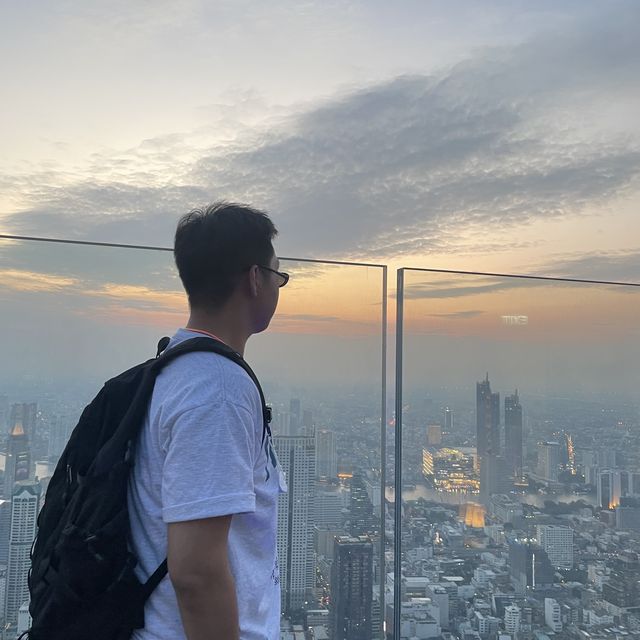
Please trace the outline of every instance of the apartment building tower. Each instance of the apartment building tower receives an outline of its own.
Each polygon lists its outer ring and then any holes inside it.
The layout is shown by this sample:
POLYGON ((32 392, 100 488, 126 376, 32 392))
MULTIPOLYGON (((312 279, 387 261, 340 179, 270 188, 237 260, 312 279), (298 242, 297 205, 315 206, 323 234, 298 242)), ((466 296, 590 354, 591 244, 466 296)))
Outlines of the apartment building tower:
POLYGON ((514 477, 521 477, 523 465, 523 413, 517 389, 514 394, 505 398, 505 417, 504 421, 505 433, 505 456, 509 471, 514 477))
POLYGON ((30 550, 36 534, 41 489, 39 483, 32 481, 17 481, 14 486, 11 503, 12 508, 5 599, 4 607, 5 611, 5 623, 15 624, 20 607, 29 599, 29 592, 27 578, 30 565, 30 550))
POLYGON ((15 482, 27 480, 30 476, 31 466, 31 459, 29 443, 29 439, 21 421, 19 419, 14 423, 7 441, 7 452, 5 465, 4 484, 3 490, 5 499, 11 499, 13 488, 15 482))
POLYGON ((281 594, 281 607, 286 616, 302 610, 309 598, 315 584, 314 549, 314 528, 315 464, 315 438, 308 436, 275 436, 273 440, 277 456, 286 475, 289 493, 281 494, 278 506, 278 554, 280 566, 281 594))
POLYGON ((331 579, 330 583, 331 597, 330 616, 332 635, 332 640, 371 640, 374 634, 372 627, 373 558, 373 546, 369 536, 337 536, 334 541, 334 559, 331 569, 331 579))
POLYGON ((335 433, 327 429, 320 429, 316 431, 316 475, 319 480, 330 481, 336 479, 338 470, 337 463, 337 450, 335 433))
POLYGON ((551 563, 555 568, 568 570, 573 568, 574 557, 573 550, 573 531, 570 527, 561 525, 537 525, 537 541, 547 554, 551 563))

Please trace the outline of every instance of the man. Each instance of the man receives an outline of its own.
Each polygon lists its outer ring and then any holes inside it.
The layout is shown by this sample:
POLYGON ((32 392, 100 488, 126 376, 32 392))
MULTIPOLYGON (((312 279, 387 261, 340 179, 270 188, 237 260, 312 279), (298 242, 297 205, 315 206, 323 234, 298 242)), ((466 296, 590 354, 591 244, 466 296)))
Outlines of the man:
MULTIPOLYGON (((194 352, 175 359, 158 376, 137 449, 129 490, 129 505, 133 549, 140 559, 138 577, 144 581, 166 557, 168 561, 168 574, 152 594, 145 608, 145 628, 134 633, 134 640, 275 640, 279 638, 280 590, 276 543, 278 493, 287 489, 268 435, 263 442, 263 412, 258 390, 246 371, 218 353, 194 352)), ((188 325, 175 333, 168 348, 184 340, 205 335, 216 337, 242 355, 249 337, 266 329, 275 311, 281 287, 287 283, 288 275, 281 272, 271 241, 278 232, 266 214, 245 206, 220 203, 186 214, 178 223, 173 256, 189 300, 190 314, 188 325)))

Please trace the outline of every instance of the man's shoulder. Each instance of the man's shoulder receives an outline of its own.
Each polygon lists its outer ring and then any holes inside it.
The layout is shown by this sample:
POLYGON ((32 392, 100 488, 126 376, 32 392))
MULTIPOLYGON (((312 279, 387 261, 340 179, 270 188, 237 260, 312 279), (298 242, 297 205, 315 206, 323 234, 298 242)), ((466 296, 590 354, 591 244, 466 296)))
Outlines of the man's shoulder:
MULTIPOLYGON (((201 405, 207 403, 229 402, 253 408, 259 400, 259 394, 254 382, 246 371, 239 365, 221 354, 203 351, 195 351, 180 356, 168 364, 158 376, 154 396, 165 401, 178 402, 185 407, 201 405)), ((178 334, 181 339, 172 342, 171 346, 190 337, 186 331, 187 338, 184 333, 178 334)))

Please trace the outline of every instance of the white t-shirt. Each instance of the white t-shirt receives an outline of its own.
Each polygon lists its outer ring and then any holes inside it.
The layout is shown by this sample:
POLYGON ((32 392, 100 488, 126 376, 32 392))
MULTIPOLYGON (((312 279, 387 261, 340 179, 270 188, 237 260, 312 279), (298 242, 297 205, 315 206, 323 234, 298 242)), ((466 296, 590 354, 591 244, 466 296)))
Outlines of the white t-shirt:
MULTIPOLYGON (((185 521, 233 514, 228 539, 229 562, 236 584, 241 640, 275 640, 279 638, 280 614, 280 582, 277 555, 277 502, 279 493, 287 489, 268 434, 263 443, 263 418, 259 393, 249 375, 237 364, 220 355, 206 352, 195 352, 178 357, 165 367, 158 377, 136 451, 128 495, 133 549, 140 561, 136 573, 144 582, 167 556, 167 523, 185 521)), ((150 597, 145 608, 145 628, 133 633, 134 640, 186 640, 173 585, 167 575, 150 597)), ((169 346, 200 335, 181 328, 172 339, 169 346)))

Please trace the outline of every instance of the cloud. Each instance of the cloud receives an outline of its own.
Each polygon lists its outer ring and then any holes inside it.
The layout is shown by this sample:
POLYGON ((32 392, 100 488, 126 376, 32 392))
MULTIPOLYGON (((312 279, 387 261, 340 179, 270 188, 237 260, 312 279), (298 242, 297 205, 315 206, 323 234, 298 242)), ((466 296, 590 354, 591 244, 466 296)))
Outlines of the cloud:
POLYGON ((435 317, 449 319, 468 319, 477 317, 485 313, 484 311, 480 310, 468 310, 464 311, 460 311, 448 313, 427 314, 431 317, 435 317))
MULTIPOLYGON (((607 104, 622 105, 625 115, 637 123, 640 101, 636 85, 640 74, 639 5, 633 3, 604 8, 598 17, 576 23, 573 31, 543 34, 521 45, 479 51, 475 57, 433 76, 404 76, 335 98, 326 104, 291 118, 260 136, 203 150, 192 146, 188 135, 145 140, 138 149, 116 156, 99 158, 101 180, 86 176, 57 185, 55 175, 22 177, 22 188, 28 203, 19 213, 4 218, 6 231, 168 246, 177 217, 186 209, 219 197, 252 203, 272 211, 281 233, 279 247, 282 254, 372 261, 421 252, 457 252, 463 231, 477 231, 479 251, 492 230, 519 229, 536 220, 578 215, 595 206, 605 209, 611 199, 637 192, 640 173, 640 139, 632 128, 622 135, 615 117, 608 117, 607 104)), ((0 182, 12 184, 11 176, 3 176, 0 182)))
POLYGON ((0 272, 0 279, 2 289, 16 292, 45 292, 49 293, 71 288, 78 284, 79 280, 72 278, 58 276, 46 273, 11 269, 2 269, 0 272))
POLYGON ((277 320, 281 322, 287 322, 291 321, 296 322, 300 321, 309 322, 316 322, 329 323, 343 321, 340 317, 315 314, 277 314, 277 320))
MULTIPOLYGON (((640 250, 630 251, 603 252, 572 256, 554 260, 534 270, 525 278, 514 276, 486 276, 471 274, 442 274, 425 270, 408 270, 409 278, 405 285, 404 294, 405 299, 444 299, 480 295, 519 288, 558 287, 578 287, 586 292, 598 284, 566 283, 561 278, 598 281, 609 287, 614 282, 612 291, 636 293, 640 294, 640 250), (628 288, 615 283, 629 283, 628 288), (422 273, 422 282, 414 282, 419 278, 422 273)), ((482 312, 465 311, 452 314, 430 314, 434 316, 453 317, 459 314, 477 314, 482 312)), ((391 297, 396 297, 394 292, 391 297)))
POLYGON ((627 282, 631 284, 640 284, 640 249, 633 251, 601 252, 576 256, 564 257, 551 262, 538 272, 544 271, 548 274, 567 277, 618 282, 627 282))
POLYGON ((520 287, 543 286, 552 286, 548 281, 495 277, 461 276, 457 284, 442 283, 438 281, 429 282, 426 277, 424 283, 413 283, 404 287, 404 298, 408 300, 415 299, 446 299, 482 295, 520 287))

